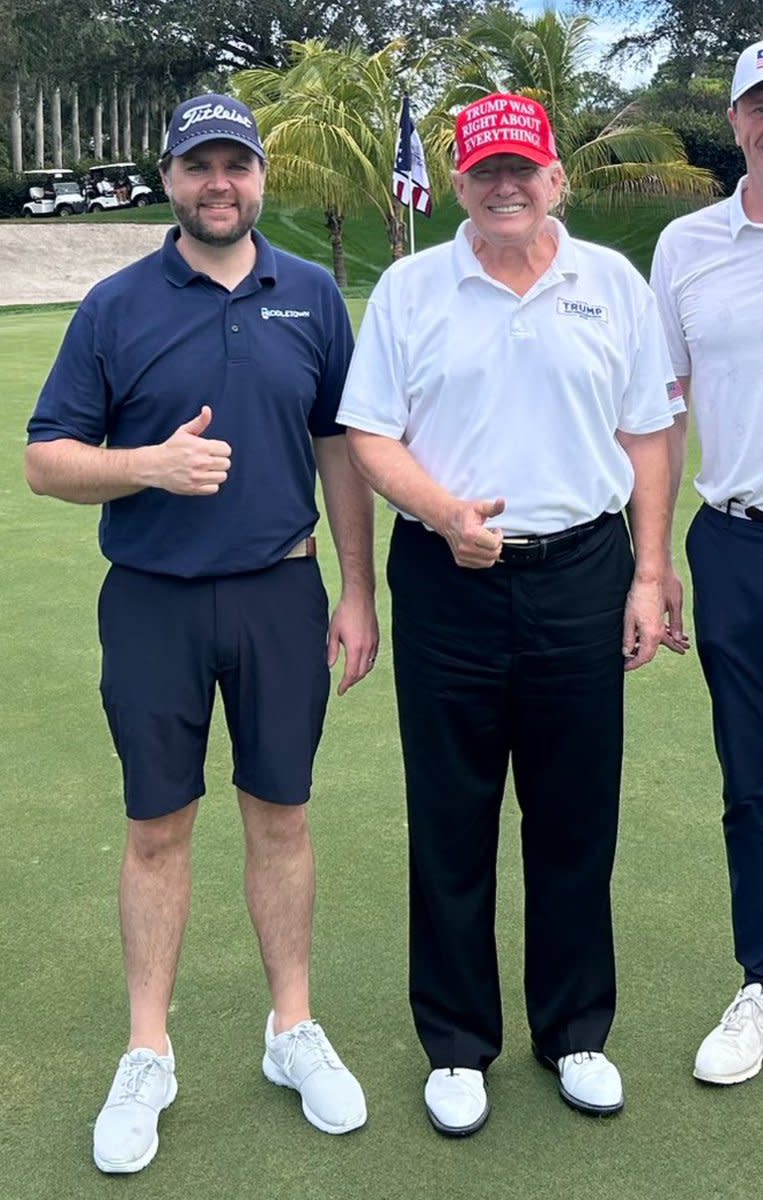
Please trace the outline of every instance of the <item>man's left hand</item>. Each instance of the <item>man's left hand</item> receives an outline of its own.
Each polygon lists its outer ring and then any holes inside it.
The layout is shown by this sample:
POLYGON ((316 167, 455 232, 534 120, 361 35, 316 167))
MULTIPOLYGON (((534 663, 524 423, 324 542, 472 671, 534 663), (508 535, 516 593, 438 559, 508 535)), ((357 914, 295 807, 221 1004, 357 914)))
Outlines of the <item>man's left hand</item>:
POLYGON ((345 654, 344 671, 337 690, 339 696, 344 695, 348 689, 365 677, 372 669, 375 663, 379 644, 379 630, 372 596, 355 593, 341 598, 331 618, 328 642, 328 665, 332 669, 339 657, 340 646, 344 646, 345 654))
POLYGON ((634 579, 627 597, 624 617, 623 638, 623 654, 626 660, 625 670, 635 670, 652 660, 662 639, 664 628, 663 618, 664 610, 663 588, 661 580, 650 581, 634 579))
POLYGON ((683 655, 690 646, 689 640, 683 626, 683 590, 682 583, 671 564, 666 570, 664 585, 664 608, 666 619, 662 634, 661 643, 673 652, 683 655))

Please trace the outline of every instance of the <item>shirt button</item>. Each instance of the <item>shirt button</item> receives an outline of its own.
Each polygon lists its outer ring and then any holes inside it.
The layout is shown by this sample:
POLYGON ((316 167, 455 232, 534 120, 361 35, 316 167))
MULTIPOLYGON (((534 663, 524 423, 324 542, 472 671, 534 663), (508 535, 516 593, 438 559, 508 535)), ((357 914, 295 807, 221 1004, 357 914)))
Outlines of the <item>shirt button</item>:
POLYGON ((238 324, 233 324, 231 327, 231 331, 234 333, 238 333, 240 330, 240 328, 238 324))

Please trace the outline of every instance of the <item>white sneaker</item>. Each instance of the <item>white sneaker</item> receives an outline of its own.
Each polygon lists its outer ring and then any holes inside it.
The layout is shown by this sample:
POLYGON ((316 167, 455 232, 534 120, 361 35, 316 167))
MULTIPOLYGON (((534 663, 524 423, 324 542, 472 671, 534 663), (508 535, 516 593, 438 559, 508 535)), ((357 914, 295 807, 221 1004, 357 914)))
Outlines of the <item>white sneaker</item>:
POLYGON ((476 1132, 486 1123, 490 1110, 483 1073, 478 1069, 459 1068, 437 1068, 430 1073, 425 1086, 425 1102, 428 1115, 435 1129, 447 1136, 467 1136, 476 1132))
POLYGON ((101 1171, 109 1173, 133 1173, 139 1171, 151 1162, 157 1152, 159 1141, 157 1129, 159 1113, 171 1105, 177 1094, 174 1054, 168 1037, 168 1053, 162 1057, 149 1048, 137 1048, 122 1056, 106 1101, 96 1121, 94 1131, 94 1162, 101 1171))
POLYGON ((725 1085, 743 1082, 759 1073, 763 1064, 763 987, 759 982, 744 986, 724 1013, 718 1026, 705 1037, 698 1050, 693 1073, 695 1078, 704 1082, 725 1085))
POLYGON ((278 1085, 288 1087, 301 1093, 303 1114, 319 1130, 332 1134, 342 1134, 360 1127, 367 1121, 366 1099, 359 1082, 344 1065, 334 1050, 320 1024, 312 1020, 303 1021, 276 1036, 273 1027, 274 1015, 272 1011, 268 1018, 265 1036, 266 1049, 262 1065, 266 1079, 278 1085))
POLYGON ((624 1103, 622 1080, 618 1070, 603 1053, 584 1051, 564 1056, 557 1061, 560 1095, 572 1107, 586 1114, 598 1116, 614 1115, 623 1109, 624 1103))

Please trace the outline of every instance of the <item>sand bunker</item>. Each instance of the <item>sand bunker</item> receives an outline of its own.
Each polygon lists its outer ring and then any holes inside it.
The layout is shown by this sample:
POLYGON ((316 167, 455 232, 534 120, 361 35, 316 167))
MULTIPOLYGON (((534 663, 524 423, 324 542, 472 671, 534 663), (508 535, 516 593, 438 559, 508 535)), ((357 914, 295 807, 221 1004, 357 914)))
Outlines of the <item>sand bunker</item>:
POLYGON ((47 225, 39 220, 22 224, 0 223, 0 306, 79 301, 95 283, 160 246, 169 225, 153 223, 73 224, 62 222, 47 225))

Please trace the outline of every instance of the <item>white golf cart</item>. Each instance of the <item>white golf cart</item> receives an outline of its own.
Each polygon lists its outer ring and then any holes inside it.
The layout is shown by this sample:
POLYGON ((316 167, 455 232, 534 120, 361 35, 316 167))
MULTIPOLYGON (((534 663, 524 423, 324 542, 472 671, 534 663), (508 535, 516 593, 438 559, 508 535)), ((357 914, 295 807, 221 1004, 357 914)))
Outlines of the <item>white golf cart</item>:
POLYGON ((102 169, 106 178, 111 182, 120 205, 141 208, 155 202, 155 196, 138 171, 136 164, 132 162, 118 162, 103 165, 102 169))
POLYGON ((92 167, 85 177, 83 188, 87 212, 99 212, 122 207, 119 198, 112 182, 106 175, 103 166, 92 167))
POLYGON ((23 204, 22 213, 25 218, 40 216, 59 216, 64 217, 85 211, 85 200, 73 172, 66 169, 24 171, 28 181, 28 200, 23 204))

